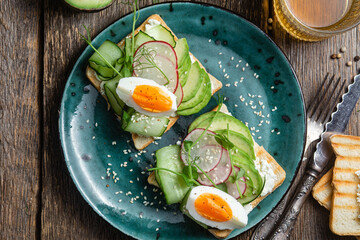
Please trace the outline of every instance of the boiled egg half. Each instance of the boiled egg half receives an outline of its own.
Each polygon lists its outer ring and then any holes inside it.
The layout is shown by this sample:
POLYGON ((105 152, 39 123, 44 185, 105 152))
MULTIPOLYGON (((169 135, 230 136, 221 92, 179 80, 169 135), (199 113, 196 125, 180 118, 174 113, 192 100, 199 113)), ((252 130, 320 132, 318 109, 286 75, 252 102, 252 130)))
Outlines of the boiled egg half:
POLYGON ((241 228, 247 225, 248 218, 243 206, 234 198, 230 195, 218 189, 212 187, 204 186, 198 186, 193 188, 189 194, 186 204, 186 208, 191 216, 196 220, 210 227, 216 228, 222 230, 226 229, 230 229, 241 228))
POLYGON ((176 96, 171 92, 164 86, 160 85, 153 80, 137 77, 128 77, 126 78, 122 78, 117 85, 116 92, 120 99, 127 105, 133 108, 138 112, 142 113, 149 116, 174 116, 177 109, 176 96))

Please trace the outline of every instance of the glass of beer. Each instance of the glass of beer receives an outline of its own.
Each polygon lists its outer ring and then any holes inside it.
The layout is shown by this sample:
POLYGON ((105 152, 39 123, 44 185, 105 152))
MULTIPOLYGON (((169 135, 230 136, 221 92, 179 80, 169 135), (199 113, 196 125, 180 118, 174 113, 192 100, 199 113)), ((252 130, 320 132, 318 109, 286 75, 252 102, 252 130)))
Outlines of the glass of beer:
POLYGON ((318 41, 347 31, 357 26, 360 22, 360 0, 273 0, 274 12, 281 26, 292 36, 301 40, 310 41, 318 41))

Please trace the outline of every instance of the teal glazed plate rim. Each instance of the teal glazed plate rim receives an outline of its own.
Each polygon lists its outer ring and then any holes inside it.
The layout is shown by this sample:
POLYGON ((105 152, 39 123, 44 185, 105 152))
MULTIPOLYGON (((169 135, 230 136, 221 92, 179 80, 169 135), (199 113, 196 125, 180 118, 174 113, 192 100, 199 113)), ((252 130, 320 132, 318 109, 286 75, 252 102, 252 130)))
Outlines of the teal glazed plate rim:
MULTIPOLYGON (((249 215, 248 226, 234 230, 228 238, 234 237, 248 230, 268 215, 281 199, 290 186, 297 171, 302 156, 306 130, 303 95, 295 73, 286 57, 280 49, 268 36, 252 23, 231 12, 211 5, 183 2, 152 5, 141 9, 137 26, 152 14, 159 14, 179 39, 185 36, 191 51, 211 74, 224 83, 219 93, 225 96, 225 103, 232 114, 249 126, 255 141, 266 149, 286 171, 286 177, 282 185, 262 201, 249 215)), ((130 134, 122 131, 119 123, 114 114, 107 110, 107 103, 86 78, 85 73, 87 61, 94 51, 88 46, 76 62, 68 79, 64 91, 60 110, 59 127, 61 143, 67 167, 76 186, 83 197, 96 212, 113 226, 128 235, 137 239, 215 239, 210 233, 179 212, 179 205, 166 205, 161 191, 147 183, 148 169, 155 164, 154 152, 161 147, 177 143, 186 136, 187 128, 196 117, 216 107, 216 102, 213 98, 202 111, 192 116, 182 117, 176 123, 163 137, 140 152, 135 149, 130 134)), ((131 32, 132 14, 123 17, 105 29, 92 41, 96 48, 107 39, 117 43, 131 32)))

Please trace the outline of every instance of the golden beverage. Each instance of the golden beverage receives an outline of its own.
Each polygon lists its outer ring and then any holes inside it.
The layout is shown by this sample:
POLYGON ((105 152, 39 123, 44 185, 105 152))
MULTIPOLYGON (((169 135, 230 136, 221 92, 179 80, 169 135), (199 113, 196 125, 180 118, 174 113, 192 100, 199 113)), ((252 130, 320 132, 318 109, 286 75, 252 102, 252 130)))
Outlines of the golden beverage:
POLYGON ((282 27, 293 36, 299 39, 309 41, 316 41, 327 38, 346 31, 354 27, 360 23, 360 0, 273 0, 274 10, 277 19, 282 27))

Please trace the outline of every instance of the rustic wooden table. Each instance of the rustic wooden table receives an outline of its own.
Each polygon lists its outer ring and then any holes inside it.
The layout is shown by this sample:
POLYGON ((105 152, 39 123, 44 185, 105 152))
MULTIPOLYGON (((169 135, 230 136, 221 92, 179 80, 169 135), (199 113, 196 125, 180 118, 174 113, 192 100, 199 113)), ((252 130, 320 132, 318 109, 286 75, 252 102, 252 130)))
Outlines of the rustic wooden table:
MULTIPOLYGON (((125 14, 132 10, 118 0, 106 10, 95 13, 80 13, 71 10, 60 1, 42 0, 17 0, 15 1, 0 1, 0 65, 1 73, 0 87, 0 239, 131 239, 114 228, 95 213, 80 195, 70 177, 61 153, 58 131, 58 111, 65 83, 74 63, 86 46, 80 39, 78 34, 82 24, 91 26, 93 37, 107 26, 125 14)), ((283 50, 290 60, 298 76, 306 101, 314 96, 314 89, 327 72, 336 73, 350 82, 350 78, 359 72, 360 61, 348 68, 344 64, 360 53, 360 26, 344 34, 319 42, 311 43, 295 40, 282 30, 275 20, 270 31, 266 20, 273 15, 270 0, 227 0, 203 0, 205 2, 229 9, 250 20, 270 35, 283 50), (340 60, 331 60, 330 55, 338 52, 343 45, 348 49, 340 60)), ((345 239, 332 234, 328 226, 329 213, 310 196, 301 212, 290 239, 345 239)), ((352 115, 347 132, 354 135, 360 135, 359 105, 352 115)), ((248 239, 252 233, 253 229, 235 238, 248 239)), ((143 0, 141 6, 152 5, 152 1, 143 0)))

